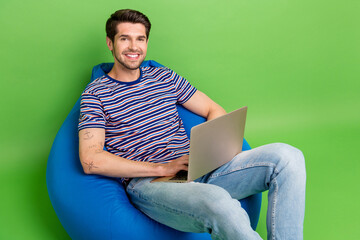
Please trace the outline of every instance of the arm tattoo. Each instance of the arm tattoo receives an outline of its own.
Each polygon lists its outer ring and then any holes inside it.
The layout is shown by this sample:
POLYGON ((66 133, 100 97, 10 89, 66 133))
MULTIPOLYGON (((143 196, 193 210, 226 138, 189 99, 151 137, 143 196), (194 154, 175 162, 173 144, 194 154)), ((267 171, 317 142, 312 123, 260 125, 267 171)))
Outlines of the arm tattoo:
POLYGON ((87 131, 83 134, 85 135, 83 139, 85 140, 89 140, 89 139, 93 138, 94 135, 90 133, 92 132, 87 131))
POLYGON ((94 168, 98 168, 99 167, 95 166, 93 161, 89 162, 91 163, 84 162, 82 163, 88 166, 88 170, 91 171, 93 167, 94 168))
MULTIPOLYGON (((95 153, 99 153, 103 152, 103 147, 104 143, 103 141, 99 141, 98 144, 95 144, 88 146, 88 149, 94 151, 95 153)), ((88 171, 90 171, 94 168, 99 168, 99 167, 95 165, 94 161, 87 162, 83 161, 81 161, 84 168, 87 167, 88 169, 88 171)), ((92 134, 90 138, 94 136, 92 134)), ((86 134, 89 133, 88 131, 86 134)))
POLYGON ((97 145, 95 144, 88 147, 88 149, 92 150, 93 148, 95 152, 95 153, 99 153, 103 152, 103 142, 99 141, 97 145))
POLYGON ((95 153, 99 153, 103 152, 103 149, 97 149, 96 148, 95 153))

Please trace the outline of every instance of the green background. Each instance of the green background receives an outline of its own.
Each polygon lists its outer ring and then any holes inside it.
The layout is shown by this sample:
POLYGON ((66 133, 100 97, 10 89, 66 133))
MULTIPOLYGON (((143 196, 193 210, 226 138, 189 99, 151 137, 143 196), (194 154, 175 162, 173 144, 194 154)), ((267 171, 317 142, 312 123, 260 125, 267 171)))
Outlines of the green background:
MULTIPOLYGON (((104 23, 111 13, 120 8, 135 8, 147 14, 154 26, 151 32, 147 59, 153 59, 175 70, 229 111, 245 105, 249 107, 247 124, 245 136, 252 147, 274 142, 285 142, 300 148, 306 157, 307 171, 307 188, 304 239, 356 239, 360 235, 359 204, 359 183, 360 85, 360 2, 356 0, 293 0, 234 0, 230 1, 198 0, 168 1, 161 0, 143 1, 76 1, 72 0, 54 1, 0 1, 1 102, 0 239, 69 239, 57 218, 49 200, 46 188, 45 175, 48 154, 57 131, 89 80, 92 67, 98 63, 113 61, 105 43, 104 23)), ((265 239, 266 193, 264 199, 258 231, 265 239)))

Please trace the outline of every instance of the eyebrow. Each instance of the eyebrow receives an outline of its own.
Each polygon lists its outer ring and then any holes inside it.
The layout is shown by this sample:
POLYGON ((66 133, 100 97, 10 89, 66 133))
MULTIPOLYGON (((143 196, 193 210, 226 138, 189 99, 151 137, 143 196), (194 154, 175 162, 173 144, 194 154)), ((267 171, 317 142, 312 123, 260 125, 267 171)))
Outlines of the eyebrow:
MULTIPOLYGON (((124 37, 130 37, 130 35, 123 34, 119 36, 119 38, 124 37)), ((146 40, 146 36, 145 35, 141 35, 136 38, 145 38, 146 40)))

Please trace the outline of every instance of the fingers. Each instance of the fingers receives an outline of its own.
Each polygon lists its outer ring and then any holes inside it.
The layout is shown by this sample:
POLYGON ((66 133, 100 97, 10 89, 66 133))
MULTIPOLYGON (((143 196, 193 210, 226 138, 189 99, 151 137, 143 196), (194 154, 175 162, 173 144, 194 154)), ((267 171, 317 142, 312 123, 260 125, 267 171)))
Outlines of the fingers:
POLYGON ((189 171, 188 170, 188 165, 183 165, 184 166, 181 170, 189 171))
POLYGON ((175 160, 175 162, 176 166, 179 171, 182 170, 188 171, 186 170, 188 170, 189 156, 187 155, 183 155, 183 156, 175 160))
POLYGON ((162 166, 165 172, 164 171, 164 176, 173 176, 178 172, 181 170, 189 171, 188 170, 189 155, 183 155, 183 156, 164 164, 162 164, 162 166))
POLYGON ((174 161, 178 162, 179 162, 179 163, 188 165, 189 160, 189 156, 188 155, 184 155, 174 161))

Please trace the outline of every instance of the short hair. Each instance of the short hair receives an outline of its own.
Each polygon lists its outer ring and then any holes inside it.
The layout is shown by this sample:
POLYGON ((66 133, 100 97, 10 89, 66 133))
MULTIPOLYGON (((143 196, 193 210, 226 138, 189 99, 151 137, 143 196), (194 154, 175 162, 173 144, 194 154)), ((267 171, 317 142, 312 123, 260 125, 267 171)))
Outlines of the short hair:
POLYGON ((140 12, 135 10, 127 9, 122 9, 113 13, 107 21, 106 24, 106 31, 107 37, 109 37, 113 43, 114 39, 114 38, 117 33, 117 25, 122 22, 137 23, 143 24, 145 27, 147 40, 149 37, 151 26, 151 24, 147 16, 140 12))

